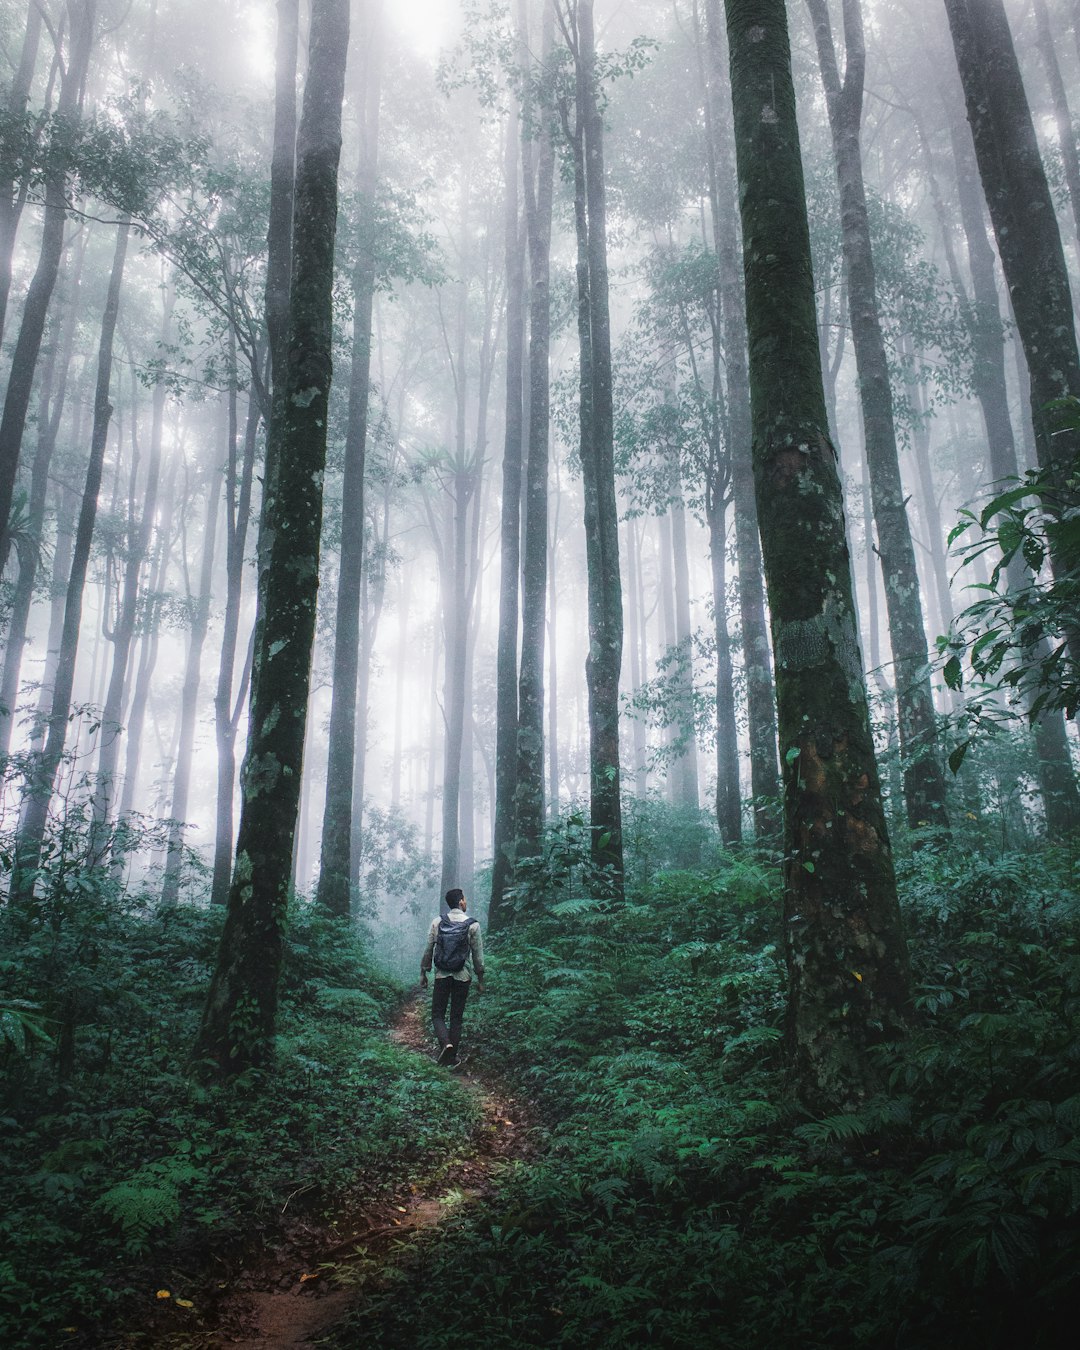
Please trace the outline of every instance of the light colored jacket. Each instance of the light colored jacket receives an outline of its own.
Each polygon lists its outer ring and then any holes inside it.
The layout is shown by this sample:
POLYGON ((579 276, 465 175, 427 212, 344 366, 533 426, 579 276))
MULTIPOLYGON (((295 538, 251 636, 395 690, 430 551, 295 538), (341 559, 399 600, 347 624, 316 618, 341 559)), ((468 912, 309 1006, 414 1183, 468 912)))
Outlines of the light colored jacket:
MULTIPOLYGON (((448 911, 447 920, 456 923, 468 922, 472 925, 469 931, 469 941, 470 953, 463 968, 456 972, 442 971, 435 967, 435 978, 453 978, 460 981, 469 981, 471 977, 469 966, 470 961, 477 977, 482 980, 484 972, 483 948, 479 922, 474 917, 459 909, 448 911)), ((432 968, 434 948, 441 918, 434 918, 431 923, 423 956, 421 962, 421 972, 427 974, 432 968)))

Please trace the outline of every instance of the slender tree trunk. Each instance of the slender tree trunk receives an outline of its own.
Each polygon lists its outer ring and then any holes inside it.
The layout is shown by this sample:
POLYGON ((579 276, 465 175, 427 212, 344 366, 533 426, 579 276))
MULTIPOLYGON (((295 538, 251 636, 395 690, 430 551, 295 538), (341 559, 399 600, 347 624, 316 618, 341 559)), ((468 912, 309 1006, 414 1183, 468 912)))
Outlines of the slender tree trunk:
POLYGON ((886 603, 895 670, 898 718, 908 823, 914 829, 928 824, 945 830, 948 825, 944 771, 938 743, 920 590, 899 465, 888 362, 881 328, 861 160, 861 127, 865 65, 865 49, 860 0, 843 0, 846 71, 842 81, 839 73, 826 0, 806 0, 813 20, 823 84, 826 94, 840 197, 845 273, 864 424, 873 505, 886 592, 886 603))
POLYGON ((504 898, 513 876, 516 847, 515 797, 517 782, 519 589, 522 456, 524 434, 523 395, 525 305, 524 246, 519 206, 520 149, 519 120, 516 111, 507 124, 504 162, 505 204, 505 259, 507 302, 506 375, 500 535, 500 581, 496 671, 496 749, 491 891, 487 921, 490 931, 497 931, 505 923, 504 898))
POLYGON ((716 691, 716 757, 717 777, 715 811, 721 837, 725 844, 737 843, 741 837, 741 806, 739 788, 738 752, 731 645, 727 623, 726 600, 726 548, 727 544, 726 503, 722 493, 712 493, 708 513, 714 611, 714 632, 717 656, 716 691))
MULTIPOLYGON (((226 530, 226 588, 221 647, 214 706, 217 755, 217 772, 214 855, 210 903, 227 904, 234 838, 233 817, 235 774, 235 740, 246 695, 252 657, 249 651, 239 692, 234 699, 233 688, 243 586, 245 554, 251 507, 255 456, 261 412, 255 397, 248 398, 243 457, 238 480, 235 431, 230 431, 226 472, 225 512, 226 530)), ((233 350, 230 368, 233 380, 229 395, 231 423, 236 420, 235 354, 233 350)))
POLYGON ((815 298, 784 0, 726 0, 746 283, 756 495, 776 659, 779 734, 784 776, 784 926, 789 978, 788 1033, 802 1094, 811 1102, 846 1103, 859 1099, 872 1077, 865 1050, 871 1043, 902 1030, 909 1003, 909 973, 859 653, 837 452, 829 440, 818 347, 815 298))
MULTIPOLYGON (((518 708, 516 827, 519 850, 529 857, 540 852, 544 813, 544 656, 548 555, 548 486, 550 421, 550 256, 554 171, 554 156, 549 124, 550 110, 542 100, 530 112, 539 125, 535 140, 525 147, 525 208, 529 261, 528 445, 525 491, 525 527, 522 576, 522 632, 518 708)), ((545 3, 543 53, 545 62, 552 45, 552 11, 545 3)))
MULTIPOLYGON (((61 260, 67 211, 67 163, 62 155, 54 151, 44 176, 44 222, 37 266, 26 296, 19 333, 12 357, 0 426, 0 569, 6 561, 9 547, 9 520, 29 404, 47 315, 61 260)), ((70 28, 69 52, 56 111, 57 122, 71 121, 77 116, 94 37, 96 0, 67 0, 70 28)))
POLYGON ((131 704, 127 719, 128 730, 122 792, 117 816, 122 819, 130 815, 135 800, 146 714, 160 646, 162 600, 165 595, 170 559, 174 489, 178 465, 174 459, 165 486, 162 515, 158 530, 150 589, 150 600, 143 618, 143 636, 131 704))
POLYGON ((287 359, 283 397, 274 401, 282 419, 279 457, 264 504, 267 582, 260 596, 262 614, 255 656, 255 674, 235 866, 221 945, 195 1053, 229 1075, 272 1058, 283 938, 299 795, 316 612, 328 404, 332 374, 332 293, 342 106, 349 26, 348 0, 313 0, 303 112, 298 138, 287 359))
MULTIPOLYGON (((686 740, 685 747, 676 760, 676 801, 678 805, 695 812, 699 809, 698 763, 694 700, 693 636, 690 607, 690 591, 685 509, 682 503, 682 484, 677 482, 670 511, 675 610, 675 636, 678 653, 677 677, 679 681, 680 733, 686 740)), ((733 777, 737 813, 738 809, 738 755, 736 745, 733 777)), ((729 686, 732 738, 734 746, 734 680, 729 686)), ((721 605, 726 636, 726 615, 722 598, 721 605)), ((727 652, 730 668, 730 643, 727 652)))
MULTIPOLYGON (((94 802, 94 825, 100 832, 106 828, 117 793, 116 774, 119 757, 124 697, 127 689, 131 650, 138 614, 138 601, 143 567, 148 551, 157 503, 162 453, 164 412, 168 387, 160 379, 153 392, 152 423, 144 498, 139 526, 130 519, 122 585, 116 622, 113 631, 113 658, 110 678, 101 718, 100 744, 94 802)), ((168 343, 175 293, 171 288, 166 294, 161 339, 163 345, 168 343)), ((137 410, 132 406, 133 426, 137 410)), ((133 514, 135 505, 131 503, 128 510, 133 514)))
POLYGON ((549 780, 547 803, 547 814, 550 821, 557 820, 560 812, 560 771, 558 741, 558 702, 559 698, 557 628, 558 601, 556 563, 557 556, 559 503, 556 496, 555 518, 549 543, 548 592, 548 682, 547 695, 548 717, 548 758, 549 780))
MULTIPOLYGON (((179 734, 166 860, 161 900, 162 906, 174 906, 179 899, 184 849, 184 830, 187 819, 198 700, 201 678, 201 660, 209 623, 212 580, 217 528, 218 502, 221 489, 217 471, 212 469, 207 488, 207 506, 198 592, 193 610, 181 699, 179 734)), ((235 425, 229 430, 235 436, 235 425)))
POLYGON ((20 151, 26 132, 15 124, 25 117, 38 53, 42 23, 42 13, 36 0, 30 0, 19 63, 14 73, 7 99, 7 113, 11 123, 8 133, 10 140, 0 145, 0 339, 3 335, 12 278, 12 262, 16 236, 23 200, 18 181, 20 151))
POLYGON ((85 234, 72 270, 71 288, 62 329, 43 376, 39 393, 37 446, 33 464, 27 510, 30 547, 20 554, 18 580, 12 600, 12 612, 6 641, 2 682, 0 686, 0 758, 8 754, 18 698, 20 673, 39 562, 40 547, 43 538, 50 467, 66 402, 66 393, 74 339, 75 322, 79 307, 77 301, 86 244, 85 234))
MULTIPOLYGON (((333 680, 329 730, 326 789, 316 903, 330 914, 347 919, 350 909, 350 896, 354 761, 357 735, 357 677, 361 641, 360 608, 364 545, 364 478, 370 380, 372 315, 376 274, 375 240, 369 223, 353 278, 353 341, 342 492, 342 530, 334 637, 333 680)), ((358 180, 362 211, 374 219, 377 173, 380 55, 378 37, 378 3, 374 0, 369 7, 363 94, 365 112, 358 180)))
POLYGON ((1080 160, 1078 156, 1076 135, 1071 116, 1065 86, 1057 56, 1057 49, 1045 0, 1032 0, 1036 24, 1036 38, 1050 91, 1056 126, 1058 142, 1078 242, 1080 247, 1080 160))
MULTIPOLYGON (((1039 466, 1049 473, 1053 499, 1047 498, 1047 507, 1058 513, 1076 503, 1075 485, 1070 483, 1071 466, 1080 449, 1080 429, 1056 429, 1050 403, 1065 396, 1080 397, 1080 365, 1069 280, 1056 216, 1007 19, 1001 0, 945 0, 980 174, 1030 378, 1031 413, 1039 466)), ((1070 562, 1052 545, 1051 564, 1062 575, 1070 562)), ((1068 636, 1073 659, 1080 659, 1080 631, 1068 636)))
POLYGON ((61 642, 44 747, 34 760, 27 780, 17 840, 11 892, 13 901, 26 904, 32 900, 56 776, 63 756, 71 705, 83 602, 83 593, 90 555, 112 406, 109 400, 115 333, 130 227, 126 218, 118 228, 100 335, 91 446, 66 595, 61 642))

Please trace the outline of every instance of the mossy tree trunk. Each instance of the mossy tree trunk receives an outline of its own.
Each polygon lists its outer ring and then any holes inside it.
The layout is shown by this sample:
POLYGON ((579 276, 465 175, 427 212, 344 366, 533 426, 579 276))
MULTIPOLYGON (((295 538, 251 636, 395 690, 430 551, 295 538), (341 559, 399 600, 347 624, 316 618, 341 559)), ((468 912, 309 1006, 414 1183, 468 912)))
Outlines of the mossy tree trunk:
POLYGON ((602 115, 599 104, 592 0, 578 0, 559 9, 559 20, 575 61, 575 126, 570 132, 573 153, 580 378, 580 442, 582 466, 588 593, 589 651, 586 663, 590 744, 590 817, 593 861, 611 897, 620 901, 623 895, 623 859, 618 702, 623 639, 622 603, 614 471, 614 450, 602 115))
POLYGON ((729 124, 724 106, 727 94, 726 59, 719 0, 705 0, 709 57, 706 79, 706 118, 711 175, 714 239, 718 262, 727 406, 740 617, 742 631, 755 837, 761 840, 776 836, 779 828, 774 804, 780 790, 777 756, 776 705, 766 615, 761 553, 755 505, 751 445, 752 441, 743 280, 738 257, 737 215, 729 124))
POLYGON ((223 1076, 267 1063, 272 1057, 284 932, 299 799, 316 610, 329 394, 332 376, 332 298, 342 104, 349 29, 349 0, 313 0, 309 42, 309 61, 297 147, 287 351, 281 398, 275 396, 275 417, 281 417, 278 463, 264 500, 263 533, 266 569, 254 662, 255 669, 236 856, 224 930, 195 1051, 197 1058, 212 1061, 223 1076))
POLYGON ((859 649, 837 453, 829 438, 819 353, 809 237, 784 0, 726 0, 744 257, 756 497, 772 626, 784 787, 784 927, 789 980, 788 1033, 802 1095, 811 1102, 834 1105, 857 1101, 872 1079, 866 1051, 873 1042, 902 1031, 909 1001, 909 975, 859 649))
POLYGON ((853 346, 855 353, 878 550, 885 582, 886 605, 893 658, 907 821, 913 829, 926 825, 948 828, 944 771, 936 727, 921 595, 899 464, 890 377, 880 316, 861 158, 861 127, 865 70, 865 48, 860 0, 843 0, 845 71, 841 79, 830 24, 828 0, 806 0, 813 22, 829 117, 840 200, 843 254, 853 346))
POLYGON ((361 645, 360 621, 364 546, 364 482, 370 382, 372 318, 376 277, 375 240, 372 235, 377 185, 380 53, 378 39, 378 0, 369 0, 364 48, 364 84, 359 97, 364 110, 358 177, 362 237, 353 279, 353 318, 352 351, 342 490, 342 528, 334 636, 332 697, 328 739, 328 756, 317 903, 329 913, 344 919, 349 916, 352 864, 352 817, 361 804, 353 801, 357 730, 357 691, 361 645))

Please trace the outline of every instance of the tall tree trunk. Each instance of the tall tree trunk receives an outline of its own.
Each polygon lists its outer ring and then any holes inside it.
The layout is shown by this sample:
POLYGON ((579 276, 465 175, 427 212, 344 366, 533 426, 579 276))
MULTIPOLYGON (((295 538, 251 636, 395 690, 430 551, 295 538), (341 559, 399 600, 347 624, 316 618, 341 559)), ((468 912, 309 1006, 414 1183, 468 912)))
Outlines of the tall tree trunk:
POLYGON ((61 642, 44 747, 32 763, 25 790, 17 841, 11 893, 14 901, 25 904, 32 901, 55 780, 63 755, 70 713, 85 584, 96 517, 109 424, 113 410, 109 398, 113 358, 113 347, 130 226, 126 219, 119 225, 100 334, 91 445, 67 588, 61 642))
MULTIPOLYGON (((37 266, 28 290, 18 337, 12 357, 0 428, 0 569, 6 563, 9 546, 9 520, 24 431, 45 323, 62 256, 67 208, 66 194, 68 165, 64 155, 53 149, 44 177, 44 222, 37 266)), ((71 29, 68 56, 55 115, 58 123, 70 122, 78 114, 94 36, 96 0, 66 0, 71 29)))
POLYGON ((0 758, 8 754, 15 719, 22 659, 39 563, 40 550, 44 529, 50 467, 66 402, 66 393, 74 340, 75 321, 79 310, 77 299, 86 247, 85 233, 72 268, 71 288, 62 329, 41 382, 38 407, 38 440, 32 470, 27 512, 30 546, 20 553, 18 580, 12 600, 12 611, 5 647, 3 675, 0 685, 0 758))
MULTIPOLYGON (((677 676, 679 683, 680 735, 685 738, 685 745, 674 766, 677 781, 675 799, 678 805, 695 812, 699 809, 698 763, 694 700, 693 634, 690 607, 689 561, 687 552, 686 519, 681 482, 676 482, 674 498, 670 507, 675 611, 675 636, 678 653, 677 676)), ((738 758, 736 745, 733 779, 738 814, 738 758)), ((734 733, 734 682, 730 686, 731 725, 734 733)), ((721 607, 726 635, 726 614, 722 598, 721 607)), ((730 667, 730 643, 727 652, 730 667)))
POLYGON ((15 70, 6 102, 9 125, 7 142, 0 145, 0 340, 3 335, 12 278, 12 261, 23 198, 18 179, 20 154, 25 130, 17 125, 25 117, 38 53, 42 23, 42 12, 36 0, 29 0, 26 24, 19 63, 15 70))
MULTIPOLYGON (((554 166, 549 107, 544 99, 529 110, 536 125, 535 139, 525 147, 525 213, 529 261, 528 447, 525 489, 521 661, 519 682, 516 805, 516 831, 520 853, 535 857, 540 851, 544 813, 544 657, 548 554, 548 487, 550 420, 550 259, 554 166)), ((553 16, 549 4, 544 3, 542 59, 545 63, 551 51, 553 16)))
POLYGON ((574 51, 576 124, 573 136, 577 254, 578 319, 581 374, 581 446, 588 586, 589 650, 585 668, 588 697, 592 860, 611 899, 622 900, 624 887, 618 702, 623 640, 621 588, 614 474, 614 452, 602 114, 600 110, 592 0, 577 0, 574 18, 564 21, 564 31, 574 51))
POLYGON ((1032 0, 1036 24, 1036 39, 1045 70, 1053 107, 1059 148, 1072 211, 1078 246, 1080 246, 1080 160, 1078 156, 1076 136, 1069 107, 1065 86, 1058 61, 1055 41, 1045 0, 1032 0))
POLYGON ((169 570, 175 483, 179 462, 174 459, 165 486, 161 519, 158 528, 154 560, 151 567, 150 597, 143 619, 143 635, 130 707, 127 717, 127 737, 122 792, 118 808, 118 817, 122 819, 130 815, 135 800, 146 714, 160 647, 161 615, 169 570))
POLYGON ((349 29, 348 0, 313 0, 309 42, 309 57, 297 151, 287 361, 282 399, 275 398, 275 416, 282 416, 279 459, 264 503, 267 583, 259 597, 263 609, 255 655, 255 672, 235 866, 218 960, 209 991, 195 1053, 229 1075, 272 1058, 282 949, 302 766, 316 609, 328 408, 332 371, 332 291, 342 104, 349 29))
MULTIPOLYGON (((221 486, 217 469, 212 468, 207 487, 207 505, 198 591, 193 610, 181 699, 179 735, 164 877, 161 898, 162 906, 174 906, 179 899, 184 849, 184 830, 187 819, 198 700, 201 678, 201 660, 209 623, 212 580, 217 528, 218 504, 221 486)), ((235 436, 235 424, 229 432, 235 436)))
MULTIPOLYGON (((954 119, 949 119, 961 220, 966 242, 971 283, 971 303, 966 306, 972 341, 972 386, 979 403, 989 451, 990 472, 998 484, 1019 477, 1020 469, 1008 401, 1005 354, 1005 340, 994 268, 994 252, 986 232, 984 209, 971 137, 954 119)), ((1063 713, 1057 709, 1043 712, 1033 725, 1040 786, 1048 832, 1053 837, 1063 837, 1080 819, 1080 799, 1070 753, 1063 713)), ((1013 588, 1026 584, 1023 565, 1017 558, 1008 570, 1007 582, 1013 588)), ((1032 660, 1040 660, 1046 648, 1045 639, 1032 649, 1032 660)))
MULTIPOLYGON (((210 903, 223 905, 227 903, 234 841, 233 814, 236 735, 246 696, 252 658, 249 648, 239 691, 234 698, 233 688, 243 586, 246 544, 250 518, 256 447, 262 409, 254 397, 249 395, 242 462, 237 475, 235 431, 230 431, 226 472, 225 510, 226 532, 226 588, 220 656, 214 703, 217 761, 214 855, 210 903)), ((236 421, 236 365, 234 348, 231 354, 230 421, 236 421)))
POLYGON ((727 623, 726 600, 726 548, 727 544, 726 503, 722 490, 710 494, 707 513, 709 526, 714 614, 714 633, 717 655, 716 688, 716 761, 717 775, 715 813, 721 837, 725 844, 737 843, 741 837, 741 805, 739 787, 738 751, 731 644, 727 623))
POLYGON ((789 979, 788 1032, 802 1094, 811 1101, 844 1103, 859 1099, 871 1079, 867 1046, 902 1029, 909 1002, 909 973, 859 653, 838 461, 829 437, 819 356, 810 246, 784 0, 726 0, 745 267, 756 495, 776 661, 779 733, 784 777, 784 927, 789 979))
MULTIPOLYGON (((332 700, 328 736, 327 776, 316 903, 330 914, 347 919, 350 909, 350 896, 354 766, 357 732, 357 683, 360 648, 360 608, 364 545, 364 478, 370 380, 372 315, 376 274, 375 236, 372 223, 368 222, 353 277, 353 340, 342 491, 342 529, 334 637, 332 700)), ((360 210, 374 222, 378 159, 378 128, 381 56, 378 38, 378 0, 371 0, 367 15, 363 90, 364 121, 358 175, 360 210)))
POLYGON ((710 59, 706 101, 706 114, 712 175, 716 186, 712 192, 714 240, 718 259, 724 356, 735 537, 746 691, 755 836, 761 841, 777 835, 779 826, 774 803, 780 791, 777 757, 776 707, 765 608, 761 552, 754 495, 749 379, 747 367, 745 302, 741 262, 738 253, 737 216, 729 125, 721 94, 728 82, 720 76, 726 65, 719 0, 706 0, 710 59))
MULTIPOLYGON (((1069 280, 1057 220, 1005 11, 1001 0, 945 0, 978 166, 1030 378, 1031 415, 1039 465, 1049 474, 1054 500, 1046 503, 1056 513, 1076 503, 1076 491, 1068 476, 1080 449, 1080 429, 1055 429, 1053 412, 1046 405, 1064 396, 1080 397, 1080 365, 1069 280)), ((1052 545, 1051 562, 1056 572, 1067 572, 1069 560, 1052 545)), ((1068 635, 1073 659, 1080 659, 1080 630, 1068 635)))
MULTIPOLYGON (((152 401, 152 423, 144 498, 140 520, 137 526, 131 518, 135 503, 129 502, 129 528, 117 618, 112 632, 113 656, 110 679, 101 717, 99 758, 94 800, 94 827, 101 833, 106 829, 117 793, 116 774, 119 757, 124 697, 127 690, 131 648, 138 616, 138 601, 144 561, 147 556, 157 503, 162 453, 164 411, 168 391, 165 381, 158 379, 152 401)), ((170 286, 165 296, 161 335, 163 348, 168 342, 176 293, 170 286)), ((135 425, 136 409, 133 403, 131 417, 135 425)))
POLYGON ((861 159, 861 129, 865 68, 865 48, 860 0, 842 0, 846 69, 841 81, 829 19, 828 0, 806 0, 813 20, 823 85, 825 89, 840 197, 844 263, 878 543, 885 580, 886 603, 895 671, 898 719, 908 822, 913 829, 929 824, 947 830, 946 789, 936 727, 920 588, 899 466, 888 361, 881 327, 861 159))
POLYGON ((519 586, 522 461, 524 430, 523 396, 525 308, 524 245, 519 204, 520 151, 519 118, 516 112, 508 120, 504 158, 505 210, 504 228, 507 311, 505 402, 500 531, 500 582, 496 660, 496 727, 495 782, 491 888, 487 923, 493 932, 505 924, 504 898, 513 876, 516 853, 515 796, 517 783, 519 586))

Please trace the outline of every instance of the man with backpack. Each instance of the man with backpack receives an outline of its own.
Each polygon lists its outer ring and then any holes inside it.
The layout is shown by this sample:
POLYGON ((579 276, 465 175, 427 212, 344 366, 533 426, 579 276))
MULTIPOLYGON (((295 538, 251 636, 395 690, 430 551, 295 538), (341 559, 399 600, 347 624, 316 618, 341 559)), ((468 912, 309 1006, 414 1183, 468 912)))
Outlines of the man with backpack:
POLYGON ((475 974, 478 994, 483 992, 484 959, 479 921, 466 913, 466 899, 461 888, 452 888, 445 895, 445 913, 432 921, 421 963, 421 987, 427 988, 429 971, 434 963, 435 979, 432 1002, 432 1022, 441 1048, 437 1063, 454 1066, 458 1061, 464 1009, 472 978, 469 967, 470 960, 475 974), (450 1012, 448 1026, 446 1016, 448 1005, 450 1012))

